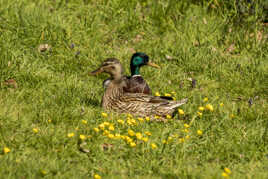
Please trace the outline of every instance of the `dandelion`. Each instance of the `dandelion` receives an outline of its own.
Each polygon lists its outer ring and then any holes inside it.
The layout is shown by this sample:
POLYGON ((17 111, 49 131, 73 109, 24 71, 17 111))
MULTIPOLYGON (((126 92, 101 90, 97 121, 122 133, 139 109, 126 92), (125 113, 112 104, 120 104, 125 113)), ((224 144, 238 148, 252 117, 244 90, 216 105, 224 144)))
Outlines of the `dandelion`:
POLYGON ((115 131, 113 130, 115 129, 113 125, 110 125, 108 129, 111 131, 115 131))
POLYGON ((160 96, 160 94, 161 93, 157 92, 156 91, 155 96, 160 96))
POLYGON ((185 140, 184 138, 179 138, 179 143, 183 143, 185 140))
POLYGON ((185 139, 189 139, 190 137, 191 136, 187 135, 186 134, 185 139))
POLYGON ((105 129, 105 125, 103 123, 99 125, 99 127, 102 131, 103 130, 105 129))
POLYGON ((93 130, 98 133, 99 131, 99 129, 98 128, 94 128, 93 130))
POLYGON ((132 118, 134 117, 130 114, 127 114, 127 117, 132 118))
POLYGON ((67 134, 68 138, 74 137, 72 136, 76 135, 73 133, 69 133, 67 134))
POLYGON ((80 121, 84 124, 87 124, 87 121, 85 120, 80 121))
POLYGON ((148 138, 146 137, 145 137, 141 139, 145 142, 148 142, 148 138))
POLYGON ((138 119, 141 123, 142 122, 145 120, 143 118, 137 118, 137 121, 138 119))
POLYGON ((109 126, 111 124, 108 122, 103 122, 104 127, 105 126, 109 126))
POLYGON ((171 97, 171 94, 167 93, 163 94, 167 97, 171 97))
POLYGON ((202 113, 201 112, 197 112, 197 113, 200 118, 202 115, 202 113))
POLYGON ((136 133, 136 138, 140 140, 142 139, 142 134, 140 133, 136 133))
POLYGON ((106 118, 107 116, 108 118, 108 114, 104 112, 101 113, 102 117, 106 118))
POLYGON ((121 135, 117 133, 113 136, 116 136, 113 138, 117 139, 120 139, 121 135))
POLYGON ((106 136, 110 134, 111 133, 107 130, 104 130, 103 135, 107 135, 106 136))
POLYGON ((171 141, 173 139, 170 135, 168 138, 168 141, 171 141))
POLYGON ((176 97, 172 97, 173 100, 176 101, 176 97))
POLYGON ((222 107, 224 106, 224 103, 221 103, 219 104, 221 108, 222 107))
POLYGON ((3 150, 4 154, 6 154, 10 152, 11 151, 8 147, 4 147, 3 150))
POLYGON ((128 143, 130 143, 134 140, 128 136, 126 136, 125 139, 128 143))
POLYGON ((154 117, 155 119, 159 119, 160 117, 156 115, 154 117))
POLYGON ((167 114, 166 117, 167 119, 171 119, 172 117, 172 116, 167 114))
POLYGON ((197 134, 200 136, 202 136, 203 133, 202 130, 197 130, 197 134))
POLYGON ((222 176, 226 178, 230 177, 229 176, 227 173, 223 172, 222 171, 222 176))
POLYGON ((135 132, 133 130, 129 129, 128 132, 129 136, 134 136, 135 134, 135 132))
POLYGON ((50 123, 53 121, 50 119, 47 121, 50 123))
POLYGON ((167 141, 165 140, 162 141, 163 144, 167 144, 167 141))
POLYGON ((185 128, 189 128, 191 126, 185 123, 184 126, 185 128))
POLYGON ((136 125, 137 123, 135 119, 131 119, 130 122, 131 120, 132 125, 136 125))
POLYGON ((150 118, 148 117, 145 118, 146 121, 150 121, 150 118))
POLYGON ((108 134, 108 138, 113 139, 115 138, 114 134, 108 134))
POLYGON ((178 111, 180 115, 184 115, 184 111, 182 109, 178 109, 178 111))
POLYGON ((207 110, 212 111, 214 110, 212 105, 211 104, 207 104, 205 107, 207 110))
POLYGON ((123 120, 120 119, 116 121, 118 122, 118 123, 122 125, 125 123, 123 120))
POLYGON ((235 117, 234 114, 231 114, 230 117, 232 119, 235 117))
POLYGON ((34 133, 38 133, 39 130, 36 128, 34 128, 32 129, 34 133))
POLYGON ((45 170, 41 170, 41 174, 44 175, 48 174, 47 173, 45 170))
POLYGON ((95 174, 94 177, 94 179, 101 179, 101 176, 97 174, 95 174))
POLYGON ((208 100, 208 98, 206 96, 203 100, 203 102, 207 102, 208 100))
POLYGON ((183 129, 182 132, 188 133, 190 131, 187 129, 183 129))
POLYGON ((225 167, 224 170, 224 172, 228 174, 229 176, 231 174, 231 170, 230 169, 225 167))
POLYGON ((152 135, 151 132, 147 131, 144 133, 148 136, 151 136, 152 135))
POLYGON ((130 146, 133 147, 137 146, 136 145, 136 143, 134 142, 130 142, 130 146))
POLYGON ((85 140, 86 138, 86 136, 81 134, 79 137, 81 140, 85 140))
POLYGON ((156 149, 157 147, 158 146, 154 143, 151 144, 152 149, 156 149))
POLYGON ((202 106, 201 105, 198 109, 201 111, 204 111, 205 108, 202 106))

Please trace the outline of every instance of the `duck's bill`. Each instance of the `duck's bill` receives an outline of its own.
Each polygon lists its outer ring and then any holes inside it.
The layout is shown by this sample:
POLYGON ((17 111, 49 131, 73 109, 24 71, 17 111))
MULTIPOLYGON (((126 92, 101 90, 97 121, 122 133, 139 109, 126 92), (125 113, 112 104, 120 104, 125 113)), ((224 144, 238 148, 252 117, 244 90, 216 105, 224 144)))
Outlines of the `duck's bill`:
POLYGON ((100 68, 94 71, 90 72, 90 75, 97 75, 103 72, 103 70, 104 69, 100 68))
POLYGON ((147 62, 147 65, 150 66, 157 68, 160 68, 160 66, 151 62, 147 62))

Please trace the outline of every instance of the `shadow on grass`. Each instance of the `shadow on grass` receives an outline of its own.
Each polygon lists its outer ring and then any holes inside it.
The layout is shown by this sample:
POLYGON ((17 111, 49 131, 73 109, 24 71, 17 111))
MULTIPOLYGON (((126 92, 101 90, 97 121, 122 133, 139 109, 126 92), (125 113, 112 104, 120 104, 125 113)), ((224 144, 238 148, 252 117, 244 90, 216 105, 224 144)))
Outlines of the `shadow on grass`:
POLYGON ((81 101, 83 103, 87 106, 94 106, 92 107, 100 106, 101 105, 99 101, 100 100, 89 98, 82 98, 81 101))

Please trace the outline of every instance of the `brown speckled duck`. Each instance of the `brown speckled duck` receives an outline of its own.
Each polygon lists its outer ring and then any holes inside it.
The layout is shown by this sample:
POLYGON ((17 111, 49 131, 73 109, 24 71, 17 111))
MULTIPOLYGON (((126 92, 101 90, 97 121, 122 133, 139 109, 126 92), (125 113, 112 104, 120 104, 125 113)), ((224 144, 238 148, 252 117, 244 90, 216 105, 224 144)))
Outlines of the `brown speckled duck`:
POLYGON ((100 73, 108 73, 110 76, 110 81, 107 86, 105 90, 104 94, 102 98, 102 107, 107 110, 111 110, 116 111, 122 113, 127 113, 132 114, 136 116, 146 117, 146 116, 154 118, 155 116, 159 116, 161 118, 165 118, 167 114, 172 116, 178 107, 186 103, 188 99, 184 99, 180 101, 172 101, 158 97, 142 93, 129 93, 124 90, 128 84, 123 75, 123 67, 117 59, 113 58, 108 58, 110 59, 105 60, 101 66, 96 70, 90 73, 92 75, 96 75, 100 73))

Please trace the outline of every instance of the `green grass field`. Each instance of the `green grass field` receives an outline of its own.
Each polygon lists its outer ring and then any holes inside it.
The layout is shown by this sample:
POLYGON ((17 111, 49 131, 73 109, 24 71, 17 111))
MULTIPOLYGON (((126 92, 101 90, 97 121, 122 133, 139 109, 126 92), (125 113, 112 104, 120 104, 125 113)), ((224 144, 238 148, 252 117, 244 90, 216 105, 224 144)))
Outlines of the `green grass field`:
POLYGON ((142 178, 221 178, 225 177, 236 178, 268 178, 268 64, 267 27, 258 18, 258 14, 241 17, 214 1, 209 4, 200 5, 186 1, 164 0, 131 0, 127 1, 113 0, 85 1, 67 0, 0 0, 0 178, 142 178), (152 61, 161 66, 161 70, 145 67, 140 71, 151 87, 154 94, 158 92, 163 95, 168 92, 177 99, 188 98, 189 102, 181 107, 184 113, 165 123, 148 121, 108 112, 107 118, 103 113, 100 103, 103 92, 102 81, 108 77, 104 74, 96 77, 88 76, 89 72, 95 70, 108 56, 120 59, 128 75, 130 58, 135 51, 148 53, 152 61), (48 44, 52 47, 44 52, 39 52, 38 48, 40 44, 48 44), (191 79, 198 81, 193 89, 191 79), (204 112, 198 107, 205 107, 204 112))

